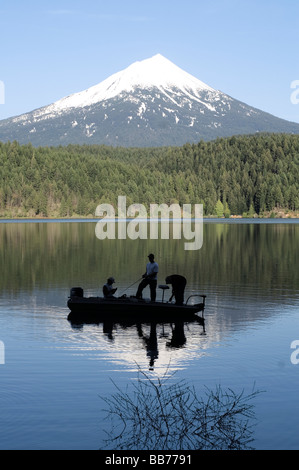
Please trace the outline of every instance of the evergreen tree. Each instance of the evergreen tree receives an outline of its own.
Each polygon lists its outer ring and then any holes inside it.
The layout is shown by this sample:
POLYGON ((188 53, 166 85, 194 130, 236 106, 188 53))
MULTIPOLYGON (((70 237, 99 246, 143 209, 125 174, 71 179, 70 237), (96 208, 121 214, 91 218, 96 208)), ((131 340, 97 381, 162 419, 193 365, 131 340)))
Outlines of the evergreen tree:
POLYGON ((225 202, 224 207, 224 212, 223 210, 224 216, 225 218, 229 218, 231 214, 231 211, 230 210, 227 202, 225 202))
POLYGON ((223 203, 219 200, 218 200, 215 207, 215 212, 218 218, 219 218, 223 217, 224 213, 224 208, 223 203))

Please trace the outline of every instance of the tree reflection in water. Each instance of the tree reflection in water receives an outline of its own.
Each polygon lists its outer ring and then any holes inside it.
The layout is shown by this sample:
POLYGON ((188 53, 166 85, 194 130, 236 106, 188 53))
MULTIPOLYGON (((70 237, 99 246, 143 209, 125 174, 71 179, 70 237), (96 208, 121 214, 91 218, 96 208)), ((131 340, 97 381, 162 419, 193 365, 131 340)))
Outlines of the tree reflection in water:
POLYGON ((214 390, 206 389, 204 398, 198 397, 195 389, 183 380, 176 383, 167 373, 161 378, 155 380, 139 369, 138 380, 124 391, 114 384, 117 390, 115 394, 107 398, 103 398, 107 406, 107 416, 111 421, 111 428, 107 433, 105 448, 116 450, 239 450, 252 449, 255 415, 252 400, 261 392, 253 390, 250 394, 245 395, 243 390, 239 395, 230 389, 224 390, 218 385, 214 390))

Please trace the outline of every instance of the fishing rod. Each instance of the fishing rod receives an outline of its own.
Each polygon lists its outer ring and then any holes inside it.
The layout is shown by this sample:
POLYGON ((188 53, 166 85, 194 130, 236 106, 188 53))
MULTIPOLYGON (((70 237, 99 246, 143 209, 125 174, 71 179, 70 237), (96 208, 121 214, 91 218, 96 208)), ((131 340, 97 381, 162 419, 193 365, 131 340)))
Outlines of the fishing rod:
POLYGON ((142 277, 140 278, 131 285, 128 287, 122 292, 121 291, 121 295, 122 295, 128 290, 136 284, 137 284, 137 282, 141 281, 143 278, 142 277))

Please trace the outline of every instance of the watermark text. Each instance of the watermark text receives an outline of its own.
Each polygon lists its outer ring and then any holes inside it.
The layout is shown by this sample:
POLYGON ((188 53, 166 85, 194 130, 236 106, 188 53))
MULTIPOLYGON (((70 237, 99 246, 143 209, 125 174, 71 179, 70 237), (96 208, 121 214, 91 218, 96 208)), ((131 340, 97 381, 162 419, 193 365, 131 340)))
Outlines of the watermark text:
POLYGON ((5 346, 3 342, 1 340, 0 343, 0 365, 4 365, 5 363, 5 346))
POLYGON ((96 227, 96 235, 99 240, 110 239, 115 239, 124 240, 128 238, 132 240, 141 239, 149 239, 153 240, 162 239, 170 239, 171 227, 173 239, 183 239, 187 240, 184 246, 184 250, 198 250, 202 247, 203 241, 203 204, 195 204, 193 213, 191 204, 184 204, 182 208, 177 204, 172 204, 169 206, 166 204, 150 204, 149 217, 146 207, 142 204, 132 204, 127 209, 127 203, 126 196, 118 196, 117 219, 114 207, 110 204, 102 204, 97 207, 95 216, 101 218, 96 227))
POLYGON ((299 80, 295 80, 291 82, 291 88, 295 90, 291 93, 291 95, 290 99, 292 104, 296 105, 299 104, 299 80))
POLYGON ((3 104, 5 104, 5 86, 4 82, 0 80, 0 105, 3 104))
POLYGON ((295 349, 294 350, 291 355, 290 359, 292 364, 294 365, 298 365, 299 363, 299 340, 295 340, 291 343, 290 347, 291 349, 295 349))

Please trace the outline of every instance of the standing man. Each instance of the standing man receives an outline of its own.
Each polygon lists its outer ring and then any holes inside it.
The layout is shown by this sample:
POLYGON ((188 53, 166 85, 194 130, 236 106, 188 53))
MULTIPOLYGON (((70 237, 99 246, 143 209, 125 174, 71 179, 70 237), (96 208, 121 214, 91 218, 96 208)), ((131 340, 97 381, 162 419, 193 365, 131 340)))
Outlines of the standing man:
POLYGON ((141 299, 142 297, 142 292, 144 288, 148 285, 150 286, 151 300, 153 303, 156 299, 157 277, 159 270, 158 264, 154 261, 154 256, 155 255, 152 254, 148 255, 149 261, 147 264, 146 268, 146 272, 143 276, 142 275, 143 279, 139 285, 136 295, 136 297, 141 299))

